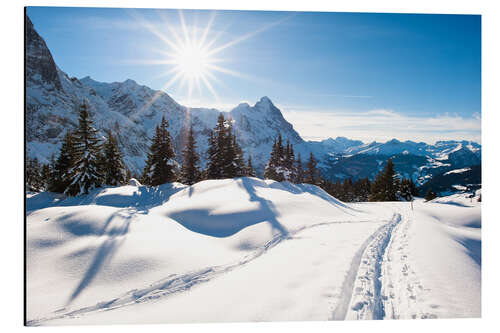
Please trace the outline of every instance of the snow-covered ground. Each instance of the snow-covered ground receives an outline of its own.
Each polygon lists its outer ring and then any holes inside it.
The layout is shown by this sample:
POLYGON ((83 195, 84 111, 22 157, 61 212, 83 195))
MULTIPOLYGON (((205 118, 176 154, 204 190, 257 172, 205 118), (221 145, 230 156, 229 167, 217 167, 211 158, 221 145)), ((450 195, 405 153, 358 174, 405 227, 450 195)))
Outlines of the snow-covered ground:
POLYGON ((179 184, 167 184, 157 187, 132 185, 97 190, 84 197, 65 199, 49 193, 27 194, 27 325, 103 324, 312 320, 477 317, 481 316, 481 213, 478 201, 463 205, 416 201, 412 211, 408 202, 344 204, 315 186, 265 181, 254 178, 233 179, 204 181, 190 187, 179 184))

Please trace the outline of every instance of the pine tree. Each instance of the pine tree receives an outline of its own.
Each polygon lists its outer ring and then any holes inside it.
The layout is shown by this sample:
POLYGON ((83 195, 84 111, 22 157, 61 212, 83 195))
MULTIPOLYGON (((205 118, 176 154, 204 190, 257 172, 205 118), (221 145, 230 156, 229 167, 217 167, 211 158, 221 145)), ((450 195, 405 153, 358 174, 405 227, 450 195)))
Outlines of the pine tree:
POLYGON ((225 161, 224 148, 227 142, 226 137, 226 125, 224 117, 220 112, 216 126, 213 131, 211 131, 208 141, 209 146, 207 154, 208 154, 208 160, 206 174, 208 179, 220 179, 224 178, 224 167, 225 161))
POLYGON ((72 133, 68 131, 65 136, 62 143, 57 160, 55 162, 53 167, 51 179, 49 183, 48 190, 52 192, 63 193, 69 186, 71 182, 70 172, 75 156, 73 148, 73 143, 74 139, 72 133))
POLYGON ((419 196, 419 191, 417 187, 414 182, 410 179, 409 180, 409 184, 410 192, 413 197, 415 197, 419 196))
POLYGON ((271 151, 269 160, 265 168, 264 173, 264 178, 279 181, 283 181, 282 177, 278 174, 277 169, 279 167, 280 161, 279 151, 278 147, 278 143, 275 138, 271 151))
POLYGON ((435 199, 437 196, 437 194, 431 190, 429 189, 424 199, 427 201, 429 201, 435 199))
POLYGON ((395 173, 394 167, 391 159, 389 159, 385 167, 377 176, 371 187, 370 201, 393 201, 397 200, 397 194, 399 187, 399 181, 395 173))
POLYGON ((357 200, 356 199, 354 193, 354 187, 353 182, 351 178, 346 178, 345 180, 344 178, 343 188, 343 192, 344 196, 343 201, 349 202, 353 202, 357 200))
POLYGON ((41 171, 41 165, 36 157, 33 159, 27 158, 26 165, 26 182, 27 188, 31 191, 40 191, 44 189, 44 183, 42 179, 41 171))
POLYGON ((357 188, 357 194, 356 192, 357 197, 360 202, 368 201, 371 190, 371 183, 369 179, 367 178, 366 178, 358 180, 355 184, 355 192, 357 188))
POLYGON ((192 185, 200 180, 200 172, 198 164, 199 164, 199 157, 196 151, 196 141, 194 135, 193 127, 191 126, 187 134, 186 144, 183 153, 183 164, 182 164, 180 180, 183 184, 192 185))
POLYGON ((52 173, 51 164, 49 163, 45 164, 43 164, 41 170, 41 176, 42 186, 43 190, 48 190, 50 180, 51 180, 52 173))
POLYGON ((411 179, 402 179, 400 183, 399 196, 403 199, 407 201, 411 201, 417 194, 418 196, 418 191, 415 185, 411 179))
POLYGON ((223 145, 221 150, 222 152, 223 163, 222 178, 229 178, 240 177, 244 176, 245 170, 245 163, 243 157, 243 153, 241 148, 237 142, 236 137, 233 133, 232 128, 232 124, 231 120, 226 121, 226 122, 223 140, 222 139, 223 145))
POLYGON ((168 131, 168 123, 164 116, 160 126, 156 126, 155 132, 146 163, 143 173, 142 181, 147 184, 154 186, 174 181, 176 176, 176 170, 177 164, 174 159, 175 158, 175 154, 170 134, 168 131))
POLYGON ((293 145, 292 146, 288 140, 287 143, 285 151, 285 155, 283 164, 284 172, 284 177, 286 181, 295 182, 295 181, 297 177, 297 169, 295 163, 295 156, 294 152, 293 145))
POLYGON ((280 182, 284 181, 297 182, 297 170, 293 145, 292 146, 288 140, 286 146, 283 146, 281 133, 274 142, 272 148, 269 160, 264 171, 264 177, 268 179, 272 179, 280 182))
POLYGON ((231 173, 226 174, 226 178, 243 177, 246 175, 246 165, 244 159, 243 152, 241 148, 237 142, 236 136, 231 134, 231 132, 228 133, 233 136, 230 145, 232 152, 228 157, 228 161, 227 163, 231 165, 230 169, 231 173))
POLYGON ((305 182, 310 184, 319 185, 321 184, 321 177, 317 168, 317 161, 314 157, 314 156, 311 151, 309 159, 306 165, 305 182))
POLYGON ((249 155, 247 164, 246 169, 246 176, 251 177, 256 177, 256 173, 254 168, 252 164, 251 156, 249 155))
POLYGON ((295 178, 294 182, 299 184, 304 182, 305 174, 303 169, 301 157, 300 152, 298 155, 297 161, 295 162, 296 166, 296 171, 295 178))
POLYGON ((219 152, 217 142, 214 131, 212 129, 209 134, 208 143, 207 159, 208 161, 206 170, 204 172, 204 179, 221 179, 221 160, 219 157, 219 152))
POLYGON ((73 143, 73 152, 74 154, 73 163, 68 173, 68 177, 71 181, 69 185, 63 192, 70 195, 87 194, 91 190, 102 185, 102 174, 99 161, 101 150, 101 145, 97 134, 97 130, 93 127, 93 123, 88 112, 86 103, 80 106, 79 124, 77 129, 74 134, 73 143))
POLYGON ((237 141, 236 137, 232 131, 232 125, 230 120, 226 121, 222 113, 218 117, 217 125, 211 133, 209 139, 209 147, 207 152, 208 158, 207 168, 205 172, 207 179, 219 179, 239 177, 244 176, 246 167, 243 156, 243 152, 237 141))
POLYGON ((112 134, 110 130, 107 133, 107 137, 105 142, 103 146, 103 150, 102 154, 103 160, 101 167, 103 174, 103 178, 104 184, 108 185, 115 186, 121 185, 125 183, 127 177, 126 172, 126 168, 122 158, 122 154, 119 149, 117 140, 112 134))

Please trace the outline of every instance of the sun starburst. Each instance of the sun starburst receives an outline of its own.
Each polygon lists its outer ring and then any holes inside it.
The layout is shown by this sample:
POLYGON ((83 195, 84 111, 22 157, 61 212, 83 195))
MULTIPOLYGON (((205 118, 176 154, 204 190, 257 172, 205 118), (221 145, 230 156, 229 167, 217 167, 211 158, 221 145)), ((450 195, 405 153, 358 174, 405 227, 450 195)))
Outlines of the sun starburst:
POLYGON ((202 28, 196 24, 188 25, 182 11, 178 11, 180 25, 175 29, 173 25, 167 24, 168 20, 160 11, 159 16, 163 16, 168 32, 161 31, 159 27, 150 23, 142 18, 136 11, 131 15, 164 43, 161 52, 164 58, 157 60, 151 60, 144 62, 148 64, 163 65, 167 66, 166 70, 159 75, 169 78, 161 90, 166 90, 176 84, 181 89, 186 88, 190 99, 195 90, 201 95, 203 89, 207 89, 218 101, 217 93, 214 88, 214 83, 225 86, 217 77, 216 73, 234 76, 247 79, 251 77, 225 67, 224 60, 216 57, 225 50, 288 19, 288 17, 261 27, 261 28, 244 35, 235 38, 217 46, 218 38, 224 31, 219 31, 214 34, 212 27, 215 17, 215 12, 212 12, 206 25, 202 28))

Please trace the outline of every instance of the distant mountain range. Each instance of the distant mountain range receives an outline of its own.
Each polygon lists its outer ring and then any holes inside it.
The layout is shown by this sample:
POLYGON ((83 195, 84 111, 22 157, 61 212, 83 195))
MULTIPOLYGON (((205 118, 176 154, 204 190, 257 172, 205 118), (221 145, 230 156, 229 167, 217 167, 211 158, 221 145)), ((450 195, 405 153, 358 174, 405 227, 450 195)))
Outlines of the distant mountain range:
MULTIPOLYGON (((169 122, 169 130, 173 138, 175 150, 180 163, 185 133, 189 126, 193 125, 202 164, 206 162, 205 154, 209 132, 215 126, 220 110, 205 108, 191 108, 181 105, 164 92, 151 89, 130 79, 123 82, 103 83, 94 80, 88 76, 80 79, 70 76, 57 67, 45 42, 34 28, 32 22, 26 17, 26 129, 27 155, 47 163, 53 153, 57 156, 61 141, 67 130, 75 128, 78 117, 78 104, 87 103, 98 130, 103 136, 105 130, 110 129, 116 134, 126 164, 133 172, 140 173, 144 165, 155 125, 159 124, 164 115, 169 122)), ((401 176, 408 177, 422 185, 435 176, 454 169, 481 164, 481 145, 470 141, 440 141, 433 145, 408 141, 402 142, 394 139, 384 143, 373 142, 368 144, 342 137, 332 138, 317 142, 303 140, 297 132, 268 97, 263 97, 252 106, 244 102, 228 112, 223 112, 227 118, 231 118, 237 138, 246 156, 250 155, 257 170, 261 175, 268 160, 274 138, 279 134, 293 145, 296 152, 301 154, 304 162, 311 151, 318 160, 323 176, 333 180, 349 178, 356 179, 366 177, 373 178, 389 158, 393 158, 396 170, 401 176)))

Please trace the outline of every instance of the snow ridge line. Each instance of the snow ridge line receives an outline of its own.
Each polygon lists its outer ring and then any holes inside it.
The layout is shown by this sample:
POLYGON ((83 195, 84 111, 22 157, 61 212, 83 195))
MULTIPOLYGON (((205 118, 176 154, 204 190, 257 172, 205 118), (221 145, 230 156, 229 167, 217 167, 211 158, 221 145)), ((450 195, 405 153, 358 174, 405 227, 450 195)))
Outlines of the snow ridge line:
POLYGON ((332 314, 331 320, 370 319, 383 319, 385 315, 384 310, 383 296, 381 294, 382 285, 381 278, 382 263, 387 246, 391 238, 392 232, 396 225, 400 223, 402 219, 401 214, 395 213, 388 223, 383 225, 362 244, 354 256, 349 270, 343 284, 339 303, 332 314))
POLYGON ((293 236, 307 229, 329 225, 348 223, 372 223, 375 221, 369 220, 361 221, 344 221, 322 222, 302 227, 292 231, 287 234, 277 234, 263 246, 257 249, 252 253, 246 256, 238 262, 227 265, 208 267, 198 270, 192 271, 182 275, 172 274, 167 277, 152 284, 148 287, 141 289, 133 289, 118 297, 111 300, 100 302, 94 305, 66 312, 64 308, 54 311, 54 316, 30 320, 25 324, 28 326, 40 326, 43 322, 65 318, 78 317, 92 312, 107 311, 139 303, 156 300, 176 294, 187 291, 196 285, 207 282, 225 273, 227 273, 250 262, 259 257, 283 241, 288 240, 292 240, 293 236))

